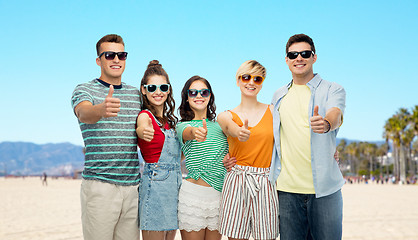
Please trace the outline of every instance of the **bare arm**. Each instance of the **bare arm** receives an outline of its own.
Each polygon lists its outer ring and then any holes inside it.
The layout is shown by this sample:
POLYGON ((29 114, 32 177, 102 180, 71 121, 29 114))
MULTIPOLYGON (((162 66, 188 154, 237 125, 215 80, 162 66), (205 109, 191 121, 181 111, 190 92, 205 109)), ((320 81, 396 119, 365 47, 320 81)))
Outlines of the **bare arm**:
POLYGON ((111 117, 116 117, 120 109, 120 99, 112 97, 114 90, 112 84, 109 88, 109 92, 107 96, 103 102, 99 104, 95 105, 88 101, 84 101, 78 104, 75 108, 75 113, 79 120, 84 123, 91 124, 97 123, 102 117, 106 118, 111 117))
POLYGON ((138 116, 137 121, 137 125, 136 132, 139 138, 149 142, 153 139, 155 130, 154 129, 153 127, 151 118, 146 113, 142 113, 138 116))
POLYGON ((337 129, 341 124, 342 120, 342 114, 340 109, 336 107, 330 108, 326 113, 325 118, 318 114, 318 111, 319 107, 315 106, 313 115, 310 119, 311 125, 312 130, 316 133, 326 133, 333 130, 337 129))
POLYGON ((330 122, 331 126, 330 131, 334 130, 340 127, 342 123, 342 113, 340 109, 336 107, 332 107, 334 108, 329 109, 326 114, 325 118, 330 122))
POLYGON ((204 119, 203 118, 202 123, 203 127, 188 127, 185 129, 184 130, 182 134, 183 140, 183 142, 185 142, 189 140, 195 140, 199 142, 202 142, 206 140, 207 133, 208 133, 206 120, 204 119))
POLYGON ((218 117, 218 122, 226 136, 228 136, 237 137, 241 142, 247 141, 250 136, 250 130, 248 130, 248 119, 244 119, 244 126, 240 127, 232 120, 232 116, 231 113, 227 112, 222 112, 218 117))

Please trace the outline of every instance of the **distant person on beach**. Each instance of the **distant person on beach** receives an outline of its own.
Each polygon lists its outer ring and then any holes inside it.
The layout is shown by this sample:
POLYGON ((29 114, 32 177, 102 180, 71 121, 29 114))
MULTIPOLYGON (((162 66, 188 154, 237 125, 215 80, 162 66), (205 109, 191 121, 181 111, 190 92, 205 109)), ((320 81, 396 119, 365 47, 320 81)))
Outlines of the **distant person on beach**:
POLYGON ((341 188, 345 183, 338 164, 333 158, 336 148, 336 136, 342 121, 343 113, 345 109, 345 89, 339 85, 322 79, 318 74, 313 74, 313 65, 317 59, 314 43, 310 37, 304 34, 298 34, 290 37, 286 45, 286 62, 292 74, 292 81, 275 92, 272 102, 273 106, 273 124, 275 141, 271 166, 270 179, 277 184, 280 214, 280 239, 284 240, 325 239, 342 239, 342 227, 343 205, 341 188))
POLYGON ((141 103, 138 89, 124 83, 121 79, 128 53, 124 49, 123 39, 119 35, 111 34, 103 37, 96 44, 97 57, 96 62, 101 69, 101 77, 79 85, 74 90, 71 101, 74 112, 78 119, 86 150, 84 168, 80 194, 81 200, 82 222, 84 239, 95 239, 138 240, 139 236, 138 225, 138 186, 140 178, 137 148, 137 138, 135 130, 136 119, 140 110, 141 103))
POLYGON ((46 185, 48 185, 47 182, 47 174, 44 172, 42 176, 42 185, 48 186, 46 185))
POLYGON ((138 136, 138 145, 145 163, 144 169, 139 190, 139 229, 142 230, 142 236, 143 240, 153 240, 157 239, 174 240, 178 226, 178 195, 182 179, 180 163, 181 159, 180 145, 175 130, 177 118, 174 114, 175 105, 172 88, 169 79, 168 75, 157 60, 152 60, 149 64, 141 81, 141 91, 143 102, 142 111, 138 114, 136 132, 138 136))
POLYGON ((223 237, 219 232, 219 211, 222 188, 226 171, 223 165, 222 161, 224 157, 228 152, 228 143, 225 135, 216 120, 216 113, 215 98, 210 83, 205 79, 199 76, 192 76, 185 84, 181 93, 181 104, 179 108, 181 119, 176 128, 182 151, 186 158, 185 162, 188 173, 182 184, 179 194, 178 212, 180 232, 183 240, 219 240, 223 237))

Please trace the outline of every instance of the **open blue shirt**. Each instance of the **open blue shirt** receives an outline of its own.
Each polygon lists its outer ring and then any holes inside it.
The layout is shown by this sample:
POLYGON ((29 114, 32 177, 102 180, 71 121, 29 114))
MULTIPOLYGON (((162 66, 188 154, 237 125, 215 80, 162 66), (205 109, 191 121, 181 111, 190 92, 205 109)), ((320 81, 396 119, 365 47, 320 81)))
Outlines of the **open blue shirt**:
MULTIPOLYGON (((334 154, 336 149, 336 137, 338 132, 338 128, 325 134, 320 134, 314 133, 311 128, 311 161, 314 187, 317 198, 329 195, 339 190, 344 184, 344 180, 338 165, 334 158, 334 154)), ((343 115, 345 108, 345 102, 346 94, 344 88, 337 84, 322 79, 319 74, 315 74, 313 78, 306 85, 311 89, 311 97, 309 105, 309 117, 313 117, 314 106, 319 105, 319 115, 324 116, 329 109, 335 107, 339 108, 343 115)), ((275 142, 272 155, 271 168, 269 180, 275 183, 280 173, 281 169, 280 128, 280 119, 279 108, 283 97, 287 94, 289 89, 292 85, 292 81, 290 83, 278 89, 273 96, 272 103, 274 107, 273 116, 273 129, 275 142)))

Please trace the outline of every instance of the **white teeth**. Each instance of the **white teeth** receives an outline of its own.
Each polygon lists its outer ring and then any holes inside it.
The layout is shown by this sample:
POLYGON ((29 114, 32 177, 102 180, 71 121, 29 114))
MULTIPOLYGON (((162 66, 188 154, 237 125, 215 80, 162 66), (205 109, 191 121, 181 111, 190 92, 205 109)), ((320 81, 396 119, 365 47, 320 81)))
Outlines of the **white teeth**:
POLYGON ((120 69, 122 67, 118 66, 111 66, 112 69, 120 69))

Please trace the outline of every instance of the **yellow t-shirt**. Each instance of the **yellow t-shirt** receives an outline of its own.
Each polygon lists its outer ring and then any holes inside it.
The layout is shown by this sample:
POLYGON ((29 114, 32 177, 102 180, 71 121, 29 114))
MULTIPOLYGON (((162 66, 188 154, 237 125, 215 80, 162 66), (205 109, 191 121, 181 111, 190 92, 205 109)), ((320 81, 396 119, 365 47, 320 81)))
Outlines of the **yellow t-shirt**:
POLYGON ((277 181, 277 189, 282 191, 305 194, 314 194, 315 190, 313 184, 313 179, 311 163, 311 152, 310 135, 311 133, 309 121, 309 105, 311 94, 309 87, 305 85, 299 85, 293 84, 283 99, 279 108, 280 119, 281 123, 280 129, 281 161, 282 169, 277 181))

